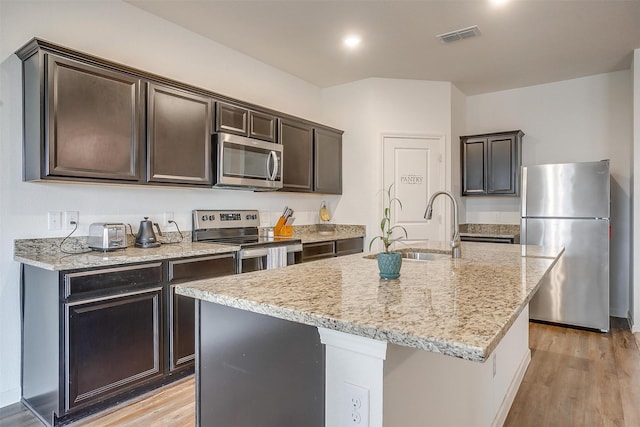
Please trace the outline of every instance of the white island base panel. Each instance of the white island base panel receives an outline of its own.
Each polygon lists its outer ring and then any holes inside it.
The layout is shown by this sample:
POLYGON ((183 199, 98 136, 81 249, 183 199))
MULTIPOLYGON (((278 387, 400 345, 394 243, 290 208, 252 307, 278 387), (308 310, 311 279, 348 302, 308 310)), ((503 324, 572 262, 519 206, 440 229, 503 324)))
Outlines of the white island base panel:
POLYGON ((441 427, 502 426, 505 420, 531 358, 528 342, 528 304, 485 362, 475 362, 393 344, 318 327, 322 343, 326 345, 326 380, 325 425, 329 427, 357 425, 375 427, 405 427, 436 426, 441 427), (351 396, 354 392, 352 385, 361 387, 369 401, 361 403, 359 409, 352 411, 351 396), (360 423, 350 421, 355 416, 360 423), (360 413, 368 406, 368 413, 360 413))

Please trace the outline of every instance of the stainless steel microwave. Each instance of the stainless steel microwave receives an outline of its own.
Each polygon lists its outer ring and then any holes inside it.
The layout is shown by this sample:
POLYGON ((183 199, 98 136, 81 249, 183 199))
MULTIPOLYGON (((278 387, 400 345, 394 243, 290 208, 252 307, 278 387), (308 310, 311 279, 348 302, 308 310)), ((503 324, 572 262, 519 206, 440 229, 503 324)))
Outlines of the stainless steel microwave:
POLYGON ((216 166, 214 187, 244 188, 263 191, 268 190, 276 190, 282 187, 283 145, 226 133, 216 133, 214 137, 215 147, 213 151, 215 156, 213 164, 216 166))

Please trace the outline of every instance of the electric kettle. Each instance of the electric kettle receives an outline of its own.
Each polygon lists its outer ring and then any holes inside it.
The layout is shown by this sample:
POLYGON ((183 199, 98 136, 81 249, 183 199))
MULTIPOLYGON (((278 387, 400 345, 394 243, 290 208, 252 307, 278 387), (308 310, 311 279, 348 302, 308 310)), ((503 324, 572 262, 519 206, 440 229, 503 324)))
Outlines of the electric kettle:
POLYGON ((151 248, 160 246, 161 243, 157 241, 156 236, 153 230, 153 226, 155 226, 157 230, 159 235, 162 236, 162 233, 157 223, 154 223, 147 218, 149 217, 144 217, 144 220, 140 222, 140 224, 137 235, 136 234, 135 246, 146 248, 151 248))

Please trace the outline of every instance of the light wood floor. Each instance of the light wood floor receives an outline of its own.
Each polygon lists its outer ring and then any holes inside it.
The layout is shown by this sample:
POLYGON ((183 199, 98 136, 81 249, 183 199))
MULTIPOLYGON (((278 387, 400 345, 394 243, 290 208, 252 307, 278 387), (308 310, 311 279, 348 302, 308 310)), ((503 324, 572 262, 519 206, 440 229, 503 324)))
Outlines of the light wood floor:
MULTIPOLYGON (((132 400, 126 403, 71 424, 69 426, 78 427, 145 427, 149 426, 158 427, 191 427, 195 425, 195 379, 191 376, 132 400)), ((42 423, 27 410, 20 402, 0 410, 0 427, 43 427, 42 423)))
MULTIPOLYGON (((603 334, 534 323, 530 323, 530 346, 532 350, 532 360, 504 426, 513 427, 542 426, 546 427, 611 426, 640 427, 640 334, 632 334, 623 319, 612 318, 612 327, 609 333, 603 334)), ((127 404, 73 424, 73 427, 128 427, 155 426, 176 427, 191 426, 195 425, 194 381, 192 377, 161 389, 127 404)), ((41 426, 20 404, 0 409, 0 426, 41 426)))
POLYGON ((640 425, 640 334, 631 334, 625 319, 611 318, 611 331, 605 334, 534 323, 530 323, 530 345, 532 352, 532 359, 504 426, 512 427, 543 426, 615 426, 636 427, 640 425))
POLYGON ((75 427, 140 427, 144 426, 165 427, 191 427, 195 425, 195 381, 193 376, 153 392, 147 397, 133 403, 127 404, 72 424, 75 427))

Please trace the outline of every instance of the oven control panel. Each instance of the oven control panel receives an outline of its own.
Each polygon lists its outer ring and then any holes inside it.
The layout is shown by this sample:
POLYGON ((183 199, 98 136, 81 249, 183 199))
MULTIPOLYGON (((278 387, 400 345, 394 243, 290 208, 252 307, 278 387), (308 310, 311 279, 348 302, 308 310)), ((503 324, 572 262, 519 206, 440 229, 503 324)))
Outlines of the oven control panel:
POLYGON ((193 210, 192 214, 193 230, 210 229, 249 227, 257 227, 260 225, 259 214, 258 210, 193 210))

